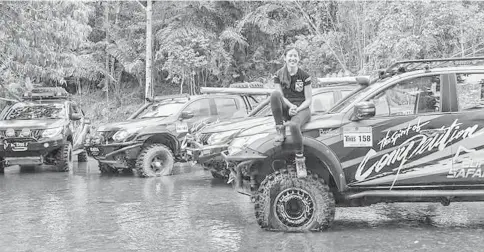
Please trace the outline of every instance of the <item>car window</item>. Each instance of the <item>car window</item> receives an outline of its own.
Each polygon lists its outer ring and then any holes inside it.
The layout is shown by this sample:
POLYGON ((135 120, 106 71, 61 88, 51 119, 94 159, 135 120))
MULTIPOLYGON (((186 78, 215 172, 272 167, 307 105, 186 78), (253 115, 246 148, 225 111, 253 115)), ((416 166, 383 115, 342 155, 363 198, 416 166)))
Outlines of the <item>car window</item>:
POLYGON ((268 95, 249 95, 251 96, 247 96, 247 100, 248 100, 250 105, 252 108, 253 109, 260 103, 264 101, 264 100, 268 98, 268 95))
POLYGON ((311 112, 314 113, 319 113, 328 111, 334 104, 334 95, 332 91, 330 92, 326 92, 317 94, 312 97, 311 112))
POLYGON ((15 104, 5 117, 5 120, 22 120, 45 119, 62 119, 66 118, 66 109, 64 104, 57 104, 59 103, 51 104, 37 104, 19 103, 15 104))
POLYGON ((457 88, 458 101, 459 107, 459 111, 465 111, 477 109, 482 109, 484 106, 483 102, 484 98, 483 88, 484 82, 484 74, 470 73, 472 74, 464 74, 456 74, 457 84, 456 88, 457 88))
POLYGON ((341 92, 342 98, 344 98, 349 95, 354 91, 352 90, 342 90, 341 92))
POLYGON ((179 112, 181 108, 185 105, 185 102, 174 102, 168 103, 164 102, 166 103, 155 103, 148 106, 134 118, 136 119, 139 118, 150 118, 163 117, 167 117, 175 114, 179 112))
POLYGON ((216 98, 214 99, 218 114, 220 118, 231 118, 234 114, 238 112, 238 109, 236 101, 234 98, 216 98))
POLYGON ((272 116, 272 111, 269 104, 267 105, 263 108, 262 108, 253 116, 259 117, 272 116))
POLYGON ((197 100, 188 105, 183 111, 187 112, 191 112, 193 113, 195 117, 208 116, 210 116, 210 108, 209 99, 199 99, 201 100, 197 100))
POLYGON ((393 85, 367 100, 372 102, 375 104, 376 116, 387 116, 427 113, 440 111, 440 75, 434 75, 432 76, 425 76, 404 80, 393 85))

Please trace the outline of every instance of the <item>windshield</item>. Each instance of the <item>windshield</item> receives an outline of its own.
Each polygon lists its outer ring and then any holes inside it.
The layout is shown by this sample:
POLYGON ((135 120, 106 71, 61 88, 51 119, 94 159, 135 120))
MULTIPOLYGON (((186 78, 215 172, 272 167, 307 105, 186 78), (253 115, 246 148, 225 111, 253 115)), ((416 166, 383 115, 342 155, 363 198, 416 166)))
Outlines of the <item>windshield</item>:
POLYGON ((251 116, 255 117, 259 117, 272 116, 272 112, 269 105, 264 106, 266 107, 261 108, 258 112, 251 116))
POLYGON ((5 117, 5 120, 21 120, 44 119, 63 119, 67 117, 66 112, 64 104, 31 104, 19 103, 11 109, 5 117))
POLYGON ((361 87, 355 90, 345 97, 338 102, 330 109, 328 113, 338 113, 340 112, 346 107, 353 102, 358 99, 366 93, 365 91, 369 89, 370 86, 361 86, 361 87))
POLYGON ((181 102, 176 102, 172 103, 159 103, 150 105, 145 108, 141 113, 137 115, 134 119, 145 118, 166 117, 170 116, 179 112, 179 111, 185 104, 184 102, 180 103, 181 102))

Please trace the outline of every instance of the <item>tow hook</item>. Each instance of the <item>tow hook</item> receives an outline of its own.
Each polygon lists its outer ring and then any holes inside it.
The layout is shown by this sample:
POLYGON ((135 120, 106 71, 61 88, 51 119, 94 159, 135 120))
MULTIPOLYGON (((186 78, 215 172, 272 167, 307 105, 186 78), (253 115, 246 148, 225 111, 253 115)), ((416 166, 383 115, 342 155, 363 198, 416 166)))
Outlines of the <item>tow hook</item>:
POLYGON ((446 197, 441 199, 441 204, 444 206, 449 206, 451 201, 450 198, 446 197))

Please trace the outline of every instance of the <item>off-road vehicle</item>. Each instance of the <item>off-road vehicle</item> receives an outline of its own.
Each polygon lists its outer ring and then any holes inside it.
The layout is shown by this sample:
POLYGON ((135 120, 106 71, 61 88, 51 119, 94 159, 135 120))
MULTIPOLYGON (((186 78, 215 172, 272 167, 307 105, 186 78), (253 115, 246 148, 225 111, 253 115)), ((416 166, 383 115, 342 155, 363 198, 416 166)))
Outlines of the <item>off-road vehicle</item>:
POLYGON ((232 88, 201 88, 202 94, 191 96, 184 94, 180 95, 164 96, 157 97, 142 107, 125 121, 106 124, 99 126, 96 133, 87 140, 86 145, 87 152, 98 161, 101 173, 117 173, 121 171, 137 170, 137 175, 142 177, 167 175, 171 174, 175 162, 187 160, 186 156, 187 138, 205 125, 219 120, 244 117, 264 98, 270 94, 270 90, 262 88, 256 89, 232 88))
MULTIPOLYGON (((196 137, 192 138, 191 147, 186 149, 191 154, 191 159, 203 165, 206 170, 209 170, 214 178, 226 180, 230 183, 229 177, 230 171, 226 166, 226 164, 221 155, 221 152, 226 150, 233 139, 242 130, 272 123, 274 122, 269 103, 271 98, 268 98, 262 102, 249 114, 246 117, 226 120, 205 127, 197 132, 196 137)), ((358 86, 354 79, 343 77, 337 77, 335 78, 319 78, 317 83, 312 84, 313 92, 313 100, 311 109, 312 113, 322 113, 329 110, 335 103, 353 91, 358 86)))
POLYGON ((84 114, 77 103, 71 100, 68 93, 62 87, 37 87, 28 91, 22 96, 22 100, 14 103, 4 109, 0 115, 0 137, 2 145, 0 149, 0 172, 3 173, 6 166, 14 165, 27 166, 34 166, 43 164, 54 165, 58 171, 70 171, 73 166, 73 155, 78 155, 78 161, 83 162, 88 160, 83 148, 84 138, 88 132, 90 121, 84 114))
POLYGON ((482 86, 484 82, 484 58, 457 58, 449 59, 410 60, 396 63, 372 79, 356 78, 361 84, 361 88, 343 99, 325 114, 313 116, 311 121, 303 127, 305 164, 296 169, 293 147, 293 140, 289 132, 283 143, 274 142, 275 130, 271 124, 271 131, 255 131, 256 135, 249 135, 242 132, 223 155, 237 175, 236 181, 238 190, 248 187, 254 205, 257 222, 264 229, 291 231, 320 231, 331 227, 335 213, 335 206, 364 206, 381 202, 441 202, 444 206, 454 202, 484 200, 484 175, 482 165, 484 161, 484 108, 482 86), (247 187, 245 178, 250 182, 247 187))

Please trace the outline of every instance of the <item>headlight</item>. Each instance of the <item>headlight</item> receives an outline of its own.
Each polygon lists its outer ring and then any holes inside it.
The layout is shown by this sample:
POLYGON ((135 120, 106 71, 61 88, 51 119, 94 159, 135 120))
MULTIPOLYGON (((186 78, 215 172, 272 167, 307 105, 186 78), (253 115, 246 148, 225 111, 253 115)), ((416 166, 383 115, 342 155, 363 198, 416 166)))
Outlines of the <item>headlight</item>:
POLYGON ((230 156, 237 153, 241 151, 249 145, 256 141, 257 140, 268 136, 270 134, 268 133, 260 133, 262 134, 258 134, 250 136, 237 138, 233 140, 228 148, 228 152, 230 156))
POLYGON ((223 144, 229 141, 233 136, 239 132, 239 130, 233 130, 229 131, 213 134, 207 139, 207 143, 210 145, 214 145, 223 144))
POLYGON ((135 133, 140 129, 143 127, 138 127, 136 128, 132 128, 124 130, 121 130, 115 133, 112 138, 114 139, 112 140, 119 142, 124 140, 135 133))
POLYGON ((56 128, 51 128, 47 129, 42 132, 42 137, 45 138, 51 138, 56 136, 62 133, 63 129, 63 127, 58 127, 56 128))

